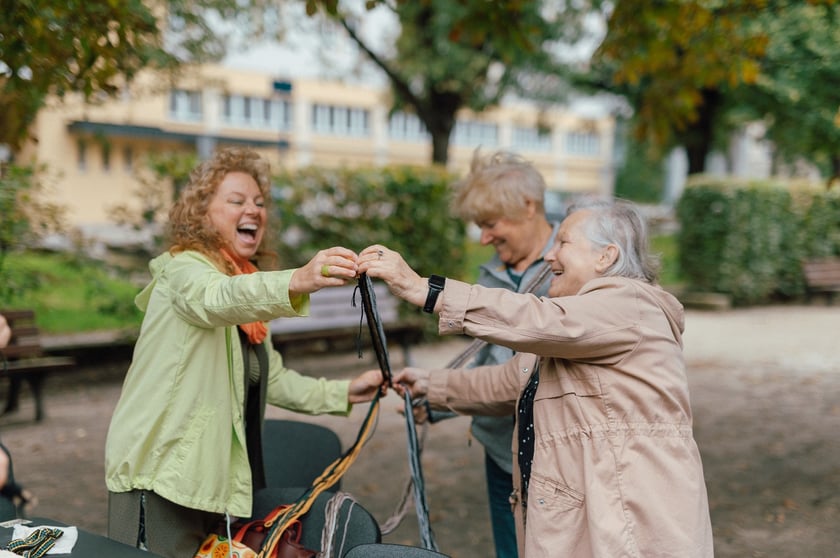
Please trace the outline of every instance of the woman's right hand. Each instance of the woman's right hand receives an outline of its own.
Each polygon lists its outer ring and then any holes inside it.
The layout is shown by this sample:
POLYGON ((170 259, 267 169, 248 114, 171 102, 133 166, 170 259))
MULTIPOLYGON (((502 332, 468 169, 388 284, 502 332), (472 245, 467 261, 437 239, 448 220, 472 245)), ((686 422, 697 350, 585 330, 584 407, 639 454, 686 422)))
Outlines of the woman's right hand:
POLYGON ((313 293, 325 287, 343 286, 357 277, 357 255, 351 250, 341 247, 332 247, 318 252, 308 263, 293 272, 289 285, 289 292, 290 296, 313 293))
POLYGON ((427 397, 430 375, 430 371, 425 369, 410 367, 406 367, 393 377, 393 389, 398 392, 400 396, 403 396, 407 389, 412 399, 427 397))

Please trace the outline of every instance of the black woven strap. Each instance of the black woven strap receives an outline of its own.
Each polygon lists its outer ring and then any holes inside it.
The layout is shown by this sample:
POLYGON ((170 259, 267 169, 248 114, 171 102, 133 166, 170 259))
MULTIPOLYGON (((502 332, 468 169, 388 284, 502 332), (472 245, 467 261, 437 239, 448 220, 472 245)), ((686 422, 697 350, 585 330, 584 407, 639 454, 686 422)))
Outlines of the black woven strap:
MULTIPOLYGON (((423 547, 429 550, 438 550, 431 528, 425 494, 425 489, 420 458, 420 449, 413 417, 413 407, 410 392, 406 389, 404 399, 407 435, 408 456, 414 490, 415 511, 417 515, 421 541, 423 547)), ((366 274, 362 274, 359 280, 359 288, 362 300, 365 317, 371 334, 373 347, 384 379, 389 386, 393 386, 391 369, 388 356, 386 339, 376 306, 375 293, 370 279, 366 274)))

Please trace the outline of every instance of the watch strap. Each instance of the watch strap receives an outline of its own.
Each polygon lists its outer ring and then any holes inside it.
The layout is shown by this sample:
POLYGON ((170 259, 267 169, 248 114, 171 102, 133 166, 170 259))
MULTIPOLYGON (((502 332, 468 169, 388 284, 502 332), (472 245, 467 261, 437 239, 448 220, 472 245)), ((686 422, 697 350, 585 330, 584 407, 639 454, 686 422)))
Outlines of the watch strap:
POLYGON ((445 285, 445 277, 437 275, 431 275, 428 280, 429 288, 426 300, 423 309, 424 312, 428 313, 432 313, 440 293, 443 289, 445 285))

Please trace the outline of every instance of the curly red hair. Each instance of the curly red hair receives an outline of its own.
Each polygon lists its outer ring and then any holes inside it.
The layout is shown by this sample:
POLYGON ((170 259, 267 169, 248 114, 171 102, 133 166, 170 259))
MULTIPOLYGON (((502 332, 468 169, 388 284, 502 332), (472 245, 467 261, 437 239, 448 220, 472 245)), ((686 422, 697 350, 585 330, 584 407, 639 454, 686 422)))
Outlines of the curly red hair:
MULTIPOLYGON (((210 224, 207 214, 209 205, 219 186, 227 174, 234 172, 243 172, 253 177, 265 199, 270 200, 270 167, 268 162, 251 148, 226 148, 216 152, 213 157, 201 163, 191 171, 188 185, 183 189, 169 212, 168 235, 170 247, 169 251, 173 254, 189 250, 200 252, 209 258, 222 270, 231 275, 235 273, 231 266, 219 253, 224 244, 222 237, 210 224)), ((276 265, 276 254, 269 247, 271 237, 270 231, 270 210, 266 231, 255 255, 259 267, 264 268, 276 265)))

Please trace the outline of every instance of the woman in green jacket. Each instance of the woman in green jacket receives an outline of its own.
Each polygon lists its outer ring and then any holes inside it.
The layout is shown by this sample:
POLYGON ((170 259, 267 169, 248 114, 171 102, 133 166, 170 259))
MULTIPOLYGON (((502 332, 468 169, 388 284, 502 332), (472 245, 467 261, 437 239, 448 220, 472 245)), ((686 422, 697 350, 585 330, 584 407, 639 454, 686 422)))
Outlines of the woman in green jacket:
POLYGON ((339 246, 320 251, 303 268, 281 271, 257 271, 272 255, 265 247, 270 180, 268 163, 250 149, 226 149, 196 167, 189 182, 170 212, 170 249, 150 262, 152 281, 135 299, 145 316, 119 401, 113 414, 106 443, 106 482, 109 492, 109 537, 165 556, 191 558, 208 532, 225 516, 249 517, 254 493, 265 486, 261 450, 261 427, 266 403, 308 414, 348 414, 353 404, 371 400, 382 384, 381 374, 372 370, 348 382, 306 377, 284 367, 281 355, 273 349, 265 322, 275 318, 308 315, 309 294, 325 287, 343 285, 356 278, 356 253, 339 246))

